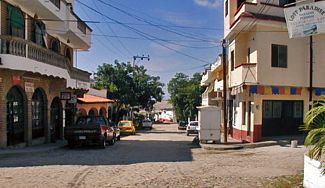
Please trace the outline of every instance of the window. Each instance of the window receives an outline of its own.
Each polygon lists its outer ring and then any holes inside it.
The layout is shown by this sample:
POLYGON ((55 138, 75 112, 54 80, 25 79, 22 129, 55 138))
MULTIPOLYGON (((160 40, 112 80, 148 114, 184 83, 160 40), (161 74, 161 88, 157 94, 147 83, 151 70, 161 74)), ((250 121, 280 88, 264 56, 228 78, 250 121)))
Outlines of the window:
POLYGON ((244 3, 245 3, 246 0, 237 0, 237 9, 244 3))
POLYGON ((54 52, 60 53, 60 43, 57 39, 53 39, 52 41, 51 48, 54 52))
POLYGON ((303 103, 299 101, 295 101, 297 102, 294 102, 294 114, 293 112, 294 118, 299 118, 303 117, 303 103))
MULTIPOLYGON (((279 0, 279 6, 282 6, 283 7, 287 4, 293 3, 297 1, 293 0, 279 0)), ((296 6, 294 5, 296 4, 292 5, 292 6, 296 6)))
POLYGON ((228 0, 226 0, 225 5, 225 18, 228 14, 228 0))
POLYGON ((272 101, 264 101, 263 106, 263 114, 264 118, 272 118, 272 101))
POLYGON ((235 50, 231 51, 231 71, 233 71, 235 67, 235 61, 234 57, 235 59, 234 55, 234 51, 235 50))
POLYGON ((44 97, 40 89, 36 89, 33 95, 32 100, 32 137, 35 138, 41 137, 44 136, 44 100, 43 96, 44 97))
POLYGON ((32 36, 31 37, 32 41, 39 45, 44 47, 46 46, 45 41, 45 26, 42 22, 35 19, 36 20, 33 20, 32 32, 32 36))
POLYGON ((247 57, 247 63, 250 63, 250 48, 248 48, 247 57))
POLYGON ((272 58, 271 56, 272 67, 276 67, 287 68, 287 47, 286 45, 282 45, 272 44, 272 58))
POLYGON ((273 101, 273 118, 281 118, 282 110, 282 102, 280 101, 273 101))
POLYGON ((8 21, 9 27, 9 33, 10 35, 22 38, 25 38, 25 21, 23 13, 17 8, 10 5, 8 5, 8 11, 9 23, 8 21))
POLYGON ((246 102, 242 102, 242 124, 245 125, 246 123, 246 102))
POLYGON ((67 47, 65 51, 65 57, 67 57, 71 63, 71 52, 69 48, 67 47))

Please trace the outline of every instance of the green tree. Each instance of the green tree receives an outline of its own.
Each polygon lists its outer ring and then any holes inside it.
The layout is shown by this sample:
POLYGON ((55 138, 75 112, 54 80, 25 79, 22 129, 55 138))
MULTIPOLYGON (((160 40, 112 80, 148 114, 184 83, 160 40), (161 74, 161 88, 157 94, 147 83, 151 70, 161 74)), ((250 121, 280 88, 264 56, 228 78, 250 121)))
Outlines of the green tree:
POLYGON ((159 77, 152 76, 147 74, 147 70, 142 66, 132 66, 131 63, 121 63, 117 60, 115 60, 114 64, 105 64, 98 66, 97 71, 95 74, 95 87, 99 89, 107 89, 108 93, 107 94, 108 98, 113 98, 118 100, 120 105, 118 107, 119 111, 123 105, 130 106, 139 106, 148 110, 152 109, 154 103, 162 100, 164 93, 162 89, 163 85, 160 81, 159 77))
POLYGON ((186 120, 188 117, 192 119, 197 115, 197 108, 195 108, 201 104, 201 93, 203 92, 203 88, 200 85, 201 78, 201 74, 197 73, 194 74, 192 78, 189 78, 189 76, 182 73, 176 73, 176 75, 169 81, 168 86, 168 91, 170 94, 170 101, 173 105, 175 110, 177 120, 186 120))
POLYGON ((309 157, 318 160, 320 160, 324 152, 325 142, 325 100, 323 100, 319 102, 310 110, 309 110, 305 116, 305 121, 303 129, 308 132, 308 133, 305 139, 305 144, 309 149, 309 157))

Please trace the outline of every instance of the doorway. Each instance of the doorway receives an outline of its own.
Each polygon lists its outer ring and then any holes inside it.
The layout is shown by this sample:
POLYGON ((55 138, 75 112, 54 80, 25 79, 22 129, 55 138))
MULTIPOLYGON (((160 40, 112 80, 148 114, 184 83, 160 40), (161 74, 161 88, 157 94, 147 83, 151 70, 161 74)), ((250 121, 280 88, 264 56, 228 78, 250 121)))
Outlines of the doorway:
POLYGON ((62 122, 62 105, 60 100, 59 97, 55 97, 52 102, 51 105, 51 137, 55 140, 61 139, 62 137, 61 133, 63 129, 62 122))

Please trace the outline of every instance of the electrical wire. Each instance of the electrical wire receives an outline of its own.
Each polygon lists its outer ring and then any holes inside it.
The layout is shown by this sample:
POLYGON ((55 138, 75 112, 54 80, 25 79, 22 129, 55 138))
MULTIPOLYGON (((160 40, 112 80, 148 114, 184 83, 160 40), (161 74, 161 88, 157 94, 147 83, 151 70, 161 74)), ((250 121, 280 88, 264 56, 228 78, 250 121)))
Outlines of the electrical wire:
MULTIPOLYGON (((108 19, 114 22, 118 23, 124 27, 134 32, 143 37, 147 38, 147 39, 156 43, 163 47, 181 55, 185 56, 194 60, 199 61, 205 63, 209 63, 208 61, 201 59, 189 54, 185 53, 173 48, 162 43, 157 41, 158 38, 154 36, 143 32, 130 26, 124 24, 102 13, 97 11, 91 7, 84 3, 79 0, 75 0, 78 2, 82 5, 95 12, 98 14, 102 15, 108 19), (152 40, 152 39, 156 39, 157 40, 152 40)), ((171 44, 173 43, 168 42, 171 44)))

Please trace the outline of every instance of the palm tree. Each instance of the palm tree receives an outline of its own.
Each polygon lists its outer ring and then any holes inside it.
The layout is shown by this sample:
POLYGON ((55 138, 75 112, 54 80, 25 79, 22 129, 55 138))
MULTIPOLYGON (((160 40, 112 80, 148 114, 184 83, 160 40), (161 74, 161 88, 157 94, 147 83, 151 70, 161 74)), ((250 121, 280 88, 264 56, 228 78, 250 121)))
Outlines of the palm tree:
POLYGON ((305 117, 305 122, 303 128, 304 130, 308 132, 307 136, 305 140, 305 146, 309 148, 309 157, 313 159, 320 160, 324 151, 325 143, 325 100, 322 100, 315 104, 313 108, 307 112, 306 116, 305 117))

